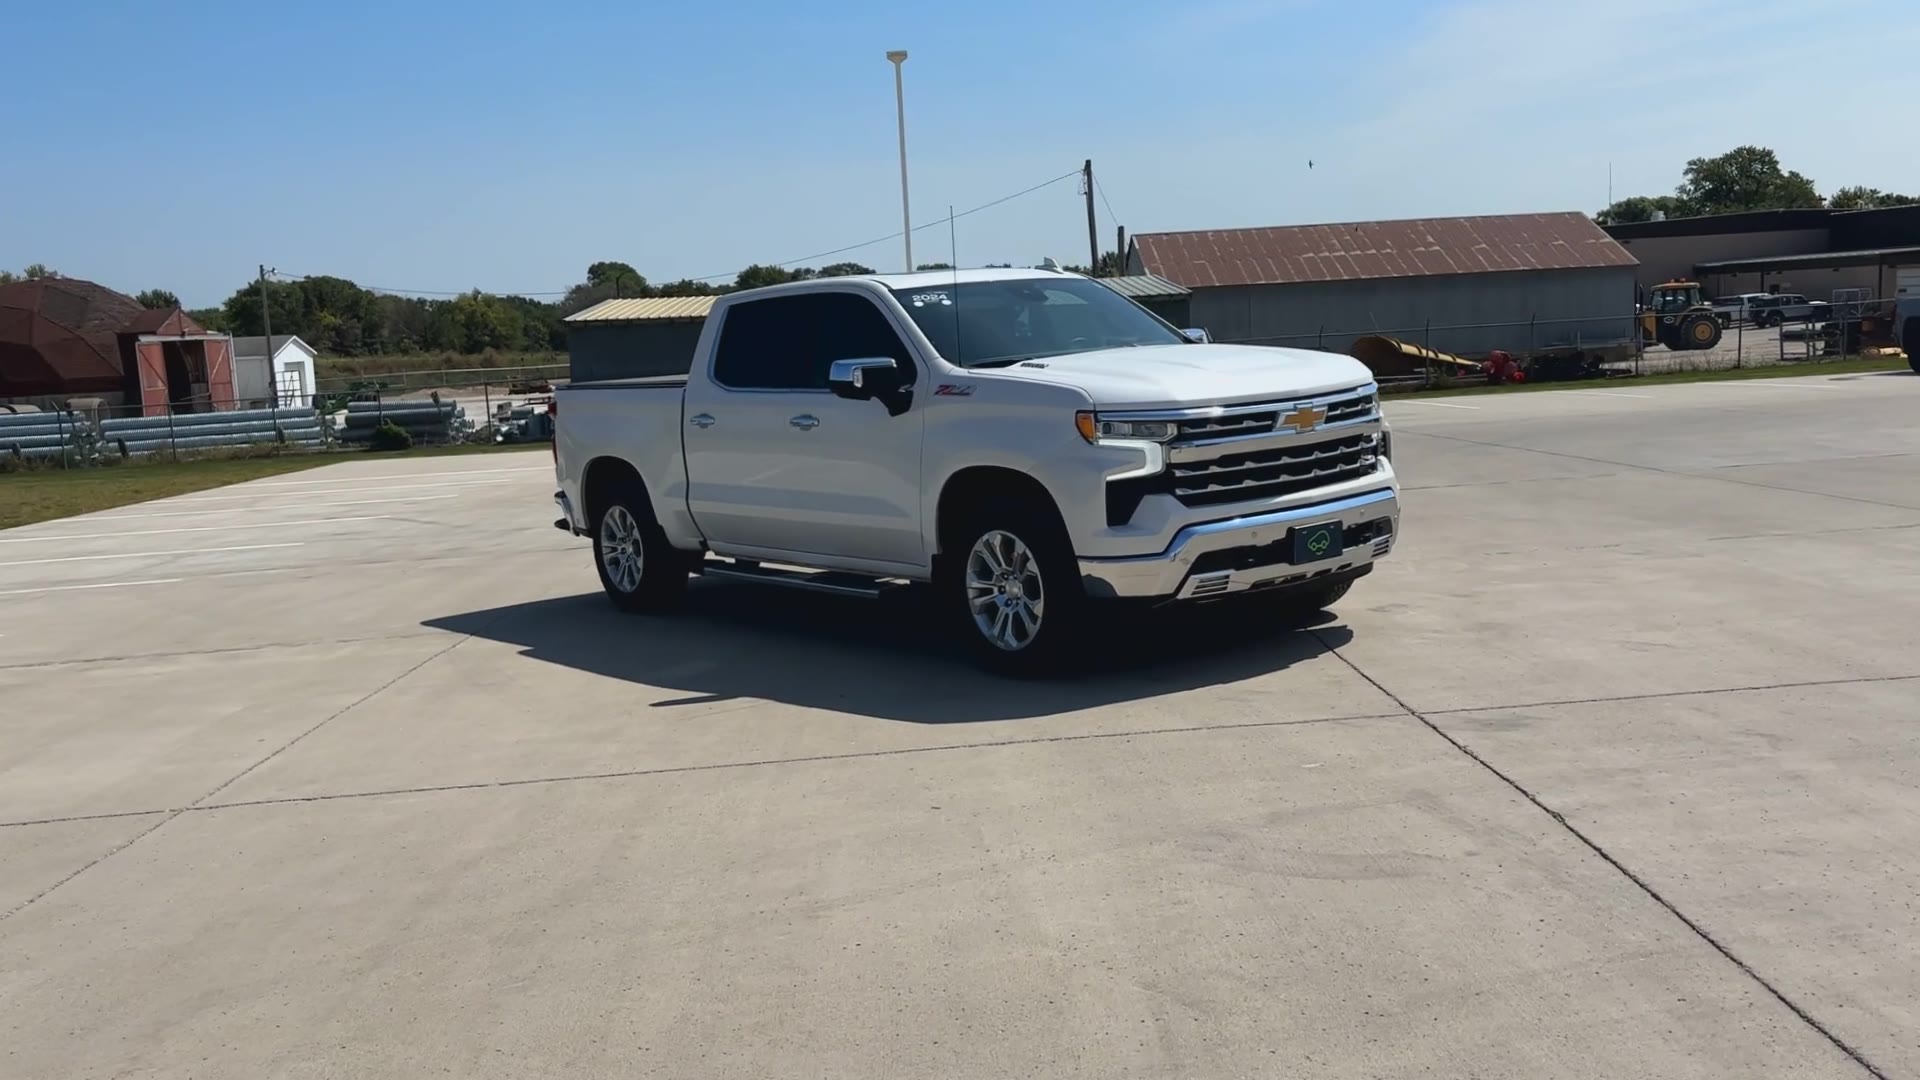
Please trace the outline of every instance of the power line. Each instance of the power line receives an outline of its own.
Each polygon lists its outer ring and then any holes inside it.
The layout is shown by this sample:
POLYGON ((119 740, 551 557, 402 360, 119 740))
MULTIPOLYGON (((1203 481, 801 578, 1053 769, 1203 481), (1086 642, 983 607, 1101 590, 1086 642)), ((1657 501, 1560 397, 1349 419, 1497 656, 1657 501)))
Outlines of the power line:
POLYGON ((1106 208, 1110 218, 1115 225, 1119 224, 1119 217, 1114 211, 1097 176, 1096 176, 1094 184, 1096 190, 1102 203, 1106 208))
MULTIPOLYGON (((1081 174, 1081 169, 1074 169, 1064 174, 951 216, 952 221, 986 210, 1081 174)), ((786 267, 852 251, 899 238, 905 234, 897 230, 890 234, 859 243, 786 261, 770 264, 777 267, 786 267)), ((684 280, 703 281, 737 277, 739 271, 734 271, 684 280)), ((951 219, 937 219, 914 227, 913 232, 918 232, 947 223, 951 219)))
MULTIPOLYGON (((979 205, 962 212, 915 226, 911 231, 918 232, 984 211, 1079 175, 1082 171, 1077 168, 1053 178, 979 205)), ((896 230, 888 235, 837 248, 771 264, 783 268, 842 254, 900 238, 904 232, 896 230)), ((360 285, 364 289, 376 293, 400 296, 427 297, 459 297, 475 291, 471 289, 453 291, 388 287, 375 285, 360 285)), ((568 295, 570 289, 552 290, 498 291, 484 290, 480 292, 500 296, 543 297, 568 295)), ((303 281, 319 276, 269 270, 269 277, 277 280, 303 281)), ((702 282, 736 278, 738 270, 678 280, 702 282)))

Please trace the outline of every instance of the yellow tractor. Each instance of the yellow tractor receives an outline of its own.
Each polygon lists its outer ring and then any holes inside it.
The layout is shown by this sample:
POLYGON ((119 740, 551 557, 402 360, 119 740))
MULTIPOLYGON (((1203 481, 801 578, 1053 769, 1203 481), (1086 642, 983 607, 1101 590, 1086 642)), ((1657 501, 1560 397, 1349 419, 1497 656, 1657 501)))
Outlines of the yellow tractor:
POLYGON ((1724 331, 1718 315, 1704 299, 1699 283, 1675 280, 1650 289, 1639 314, 1639 332, 1643 347, 1658 344, 1675 351, 1710 349, 1720 343, 1724 331))

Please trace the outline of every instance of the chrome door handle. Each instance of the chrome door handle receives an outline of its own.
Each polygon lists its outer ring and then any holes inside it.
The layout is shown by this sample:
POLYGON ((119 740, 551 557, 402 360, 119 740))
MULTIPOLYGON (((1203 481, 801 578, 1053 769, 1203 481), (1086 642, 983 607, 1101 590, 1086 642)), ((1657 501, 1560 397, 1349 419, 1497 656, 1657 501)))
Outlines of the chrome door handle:
POLYGON ((712 415, 703 413, 690 417, 688 422, 694 426, 703 429, 713 426, 716 421, 712 415))
POLYGON ((807 413, 790 418, 789 422, 790 426, 803 430, 811 430, 818 427, 821 422, 815 417, 807 413))

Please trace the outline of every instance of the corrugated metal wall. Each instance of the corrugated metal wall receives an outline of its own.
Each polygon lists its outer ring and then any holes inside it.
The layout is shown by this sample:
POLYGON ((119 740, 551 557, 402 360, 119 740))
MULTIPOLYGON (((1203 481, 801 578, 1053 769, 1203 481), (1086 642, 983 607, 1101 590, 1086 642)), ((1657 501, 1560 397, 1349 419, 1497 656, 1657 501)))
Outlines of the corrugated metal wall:
POLYGON ((1498 348, 1517 353, 1556 346, 1616 342, 1631 338, 1636 276, 1632 266, 1280 285, 1195 288, 1191 300, 1192 319, 1218 340, 1343 351, 1357 337, 1375 333, 1399 337, 1443 351, 1478 355, 1498 348))
POLYGON ((703 325, 702 321, 661 321, 636 323, 578 324, 569 326, 568 333, 571 381, 578 382, 687 373, 703 325))

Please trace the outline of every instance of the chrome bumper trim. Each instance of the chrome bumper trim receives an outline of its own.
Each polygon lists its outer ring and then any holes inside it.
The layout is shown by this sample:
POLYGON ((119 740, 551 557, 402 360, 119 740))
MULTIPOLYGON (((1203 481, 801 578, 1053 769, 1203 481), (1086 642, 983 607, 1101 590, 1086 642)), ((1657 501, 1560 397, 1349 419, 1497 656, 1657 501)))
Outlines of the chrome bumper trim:
POLYGON ((1399 513, 1396 490, 1383 489, 1342 499, 1250 516, 1189 526, 1177 532, 1166 550, 1156 555, 1119 558, 1079 558, 1080 575, 1088 595, 1099 598, 1204 598, 1356 569, 1387 555, 1397 537, 1399 513), (1352 549, 1335 558, 1308 565, 1286 563, 1192 575, 1193 564, 1205 553, 1281 541, 1292 527, 1337 519, 1348 526, 1387 517, 1393 524, 1392 532, 1361 547, 1352 549))

